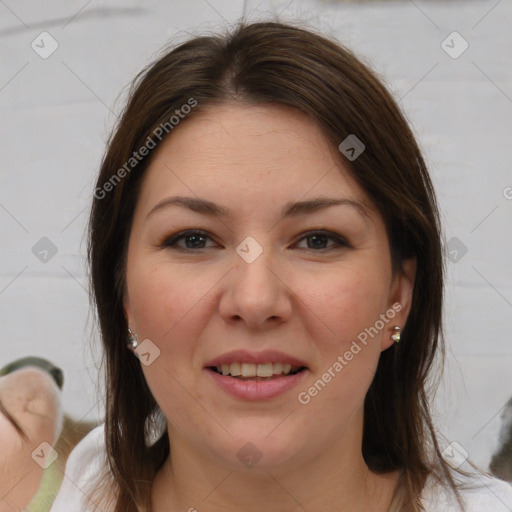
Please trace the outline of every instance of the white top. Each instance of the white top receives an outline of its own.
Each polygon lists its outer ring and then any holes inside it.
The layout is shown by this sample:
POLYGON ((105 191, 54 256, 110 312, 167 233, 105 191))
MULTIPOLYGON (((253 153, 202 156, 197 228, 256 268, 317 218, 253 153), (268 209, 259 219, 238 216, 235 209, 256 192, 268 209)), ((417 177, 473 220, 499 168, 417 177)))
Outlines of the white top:
MULTIPOLYGON (((83 490, 92 480, 97 477, 106 457, 103 424, 90 432, 74 449, 70 455, 66 465, 65 476, 60 490, 50 512, 98 512, 92 504, 88 503, 83 490)), ((512 485, 500 480, 482 475, 466 482, 474 488, 460 491, 466 508, 464 512, 512 512, 512 485)), ((452 493, 429 479, 422 497, 423 504, 426 512, 462 512, 452 493)))

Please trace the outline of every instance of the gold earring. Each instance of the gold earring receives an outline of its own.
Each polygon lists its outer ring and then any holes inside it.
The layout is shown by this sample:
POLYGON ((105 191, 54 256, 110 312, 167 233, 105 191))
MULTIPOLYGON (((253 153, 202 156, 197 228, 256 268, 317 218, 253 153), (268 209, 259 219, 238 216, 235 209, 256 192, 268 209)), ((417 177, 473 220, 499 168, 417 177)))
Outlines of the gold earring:
POLYGON ((399 343, 400 339, 400 327, 398 326, 394 326, 394 329, 393 327, 394 332, 391 336, 391 338, 394 342, 399 343))

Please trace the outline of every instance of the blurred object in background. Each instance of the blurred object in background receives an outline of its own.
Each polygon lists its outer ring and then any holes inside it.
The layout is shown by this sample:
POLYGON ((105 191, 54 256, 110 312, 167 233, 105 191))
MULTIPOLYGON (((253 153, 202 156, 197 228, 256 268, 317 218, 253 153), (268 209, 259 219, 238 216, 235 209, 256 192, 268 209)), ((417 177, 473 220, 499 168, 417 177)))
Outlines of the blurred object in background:
POLYGON ((64 381, 62 370, 46 359, 29 356, 12 362, 0 369, 0 512, 20 510, 27 512, 49 512, 63 480, 65 467, 70 452, 86 434, 96 426, 97 422, 85 421, 76 421, 64 414, 61 399, 61 391, 64 381), (40 454, 42 463, 36 463, 40 454))
POLYGON ((497 477, 507 481, 512 482, 512 398, 507 403, 501 417, 502 424, 499 436, 499 448, 492 457, 489 467, 492 474, 497 477))
POLYGON ((25 512, 49 512, 58 492, 64 477, 65 466, 72 449, 99 423, 90 421, 76 421, 64 414, 62 432, 54 447, 58 455, 57 461, 45 470, 43 476, 39 490, 25 510, 25 512))
POLYGON ((23 510, 39 488, 45 467, 56 454, 51 449, 61 434, 63 419, 61 399, 61 387, 63 383, 62 371, 45 359, 30 357, 17 360, 0 370, 0 511, 23 510))

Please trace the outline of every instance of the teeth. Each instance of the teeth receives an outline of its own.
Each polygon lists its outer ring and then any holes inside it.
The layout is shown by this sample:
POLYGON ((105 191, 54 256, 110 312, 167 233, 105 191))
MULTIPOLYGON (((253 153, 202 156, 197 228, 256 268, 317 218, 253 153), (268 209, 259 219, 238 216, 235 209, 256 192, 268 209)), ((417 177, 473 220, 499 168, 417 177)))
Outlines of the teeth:
POLYGON ((230 369, 230 372, 231 376, 240 376, 242 375, 240 363, 231 363, 233 364, 229 365, 230 369))
POLYGON ((241 377, 245 378, 258 377, 270 377, 283 374, 288 375, 292 369, 292 364, 276 363, 266 363, 262 364, 244 363, 235 362, 237 363, 224 364, 219 367, 216 367, 217 371, 223 375, 230 375, 234 377, 241 377))
POLYGON ((273 368, 273 364, 271 363, 267 363, 265 364, 261 364, 257 365, 256 372, 256 373, 258 377, 271 377, 274 373, 273 368))
POLYGON ((256 365, 251 363, 242 363, 241 368, 241 376, 244 377, 252 377, 256 376, 256 365))

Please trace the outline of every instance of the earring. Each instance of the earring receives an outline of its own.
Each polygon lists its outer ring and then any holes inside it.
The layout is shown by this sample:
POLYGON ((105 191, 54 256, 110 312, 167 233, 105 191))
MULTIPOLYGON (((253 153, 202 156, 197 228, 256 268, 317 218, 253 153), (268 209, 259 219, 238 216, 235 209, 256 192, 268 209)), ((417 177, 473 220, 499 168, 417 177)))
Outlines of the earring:
POLYGON ((394 333, 391 335, 391 339, 397 343, 400 341, 400 327, 398 326, 394 326, 393 331, 394 329, 394 333))
POLYGON ((132 332, 131 328, 128 325, 128 330, 129 336, 127 340, 126 339, 127 348, 133 352, 138 345, 138 341, 137 336, 136 334, 132 332))

